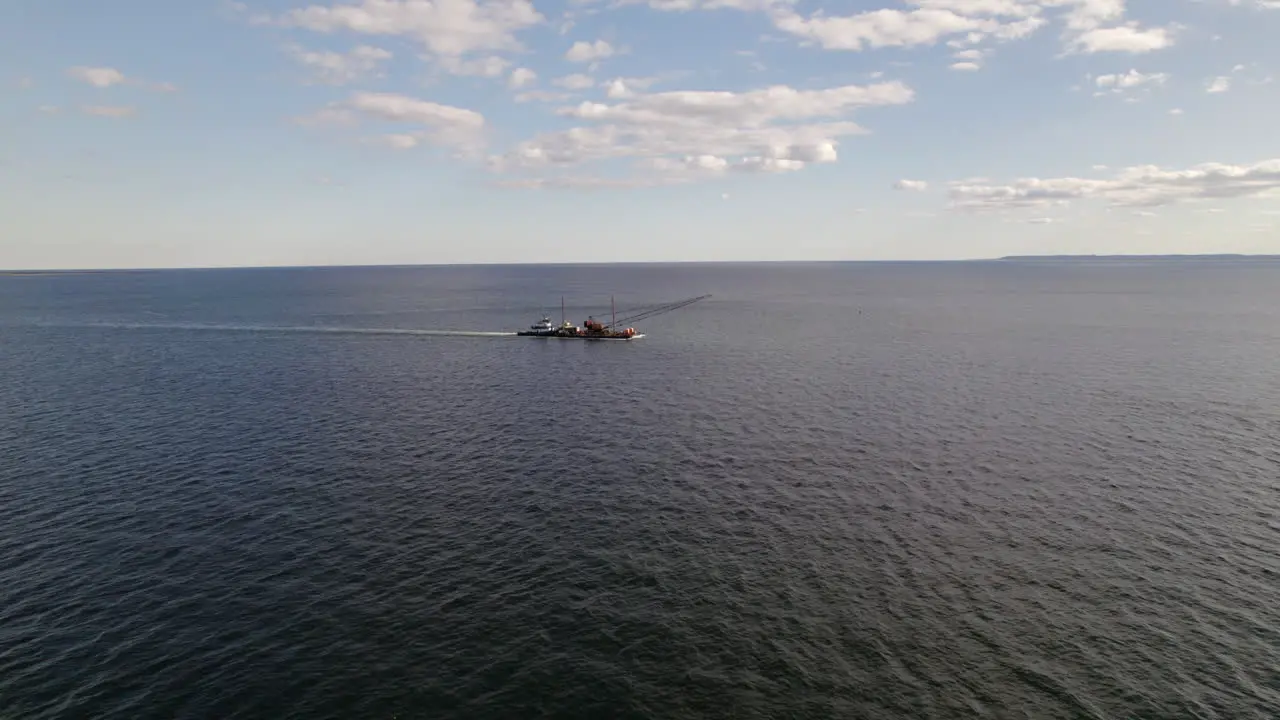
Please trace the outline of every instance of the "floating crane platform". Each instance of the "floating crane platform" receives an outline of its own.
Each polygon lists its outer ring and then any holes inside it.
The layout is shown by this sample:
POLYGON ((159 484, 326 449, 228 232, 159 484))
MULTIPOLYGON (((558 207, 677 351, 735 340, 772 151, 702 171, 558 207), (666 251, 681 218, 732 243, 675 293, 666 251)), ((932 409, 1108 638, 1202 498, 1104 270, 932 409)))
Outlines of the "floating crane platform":
POLYGON ((630 340, 642 338, 646 336, 628 323, 646 319, 682 308, 712 296, 704 295, 673 303, 646 309, 619 319, 611 296, 611 322, 607 324, 595 320, 593 316, 589 316, 582 326, 576 326, 564 319, 564 302, 562 297, 562 323, 557 326, 553 324, 549 316, 544 315, 542 319, 525 330, 517 332, 517 336, 594 340, 630 340))

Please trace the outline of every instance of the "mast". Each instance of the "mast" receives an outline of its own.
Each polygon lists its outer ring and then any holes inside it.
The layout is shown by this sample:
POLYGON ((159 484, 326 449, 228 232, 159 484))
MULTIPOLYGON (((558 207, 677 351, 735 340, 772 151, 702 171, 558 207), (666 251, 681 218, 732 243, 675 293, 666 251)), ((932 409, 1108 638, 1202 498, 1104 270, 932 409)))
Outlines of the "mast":
POLYGON ((611 329, 616 323, 616 307, 614 301, 614 297, 615 296, 611 295, 611 315, 612 313, 611 329))
POLYGON ((562 326, 566 321, 565 306, 564 297, 562 294, 561 304, 562 306, 562 326))

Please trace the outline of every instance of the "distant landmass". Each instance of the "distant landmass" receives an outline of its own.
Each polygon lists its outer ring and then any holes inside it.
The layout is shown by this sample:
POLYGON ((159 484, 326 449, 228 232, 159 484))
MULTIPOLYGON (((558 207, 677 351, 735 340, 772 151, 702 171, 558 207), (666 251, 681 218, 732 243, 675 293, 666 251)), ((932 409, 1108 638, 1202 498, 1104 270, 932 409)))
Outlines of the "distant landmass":
POLYGON ((1059 255, 1005 256, 997 259, 1004 261, 1067 262, 1111 261, 1140 261, 1144 262, 1157 261, 1239 261, 1243 260, 1254 261, 1259 260, 1280 261, 1280 255, 1215 254, 1183 254, 1181 255, 1059 255))

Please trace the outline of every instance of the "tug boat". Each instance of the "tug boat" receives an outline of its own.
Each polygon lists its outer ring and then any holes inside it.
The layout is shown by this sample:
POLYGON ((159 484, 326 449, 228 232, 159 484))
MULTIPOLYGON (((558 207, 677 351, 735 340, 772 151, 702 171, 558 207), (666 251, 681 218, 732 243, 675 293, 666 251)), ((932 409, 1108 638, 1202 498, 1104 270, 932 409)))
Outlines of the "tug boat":
POLYGON ((562 323, 558 326, 554 326, 549 316, 544 314, 541 320, 533 324, 526 330, 516 332, 518 336, 596 340, 630 340, 645 337, 633 327, 618 328, 619 322, 630 322, 651 317, 690 305, 711 296, 703 295, 667 305, 650 308, 619 320, 611 296, 611 306, 612 320, 607 325, 590 317, 579 327, 563 319, 564 313, 564 300, 562 296, 562 323))

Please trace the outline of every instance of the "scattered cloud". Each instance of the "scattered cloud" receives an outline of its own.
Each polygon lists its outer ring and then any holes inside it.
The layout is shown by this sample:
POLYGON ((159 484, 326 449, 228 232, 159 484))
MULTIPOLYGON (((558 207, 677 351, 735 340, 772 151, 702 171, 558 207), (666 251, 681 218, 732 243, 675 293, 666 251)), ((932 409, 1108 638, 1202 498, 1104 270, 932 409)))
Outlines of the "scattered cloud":
POLYGON ((957 14, 951 10, 926 8, 907 11, 884 9, 865 12, 850 16, 834 16, 816 15, 806 19, 788 8, 775 11, 773 19, 778 29, 830 50, 858 51, 888 47, 911 47, 936 44, 945 37, 962 33, 974 33, 975 39, 998 33, 1013 33, 1023 34, 1034 30, 1038 23, 1023 24, 1015 31, 995 19, 957 14))
POLYGON ((1107 180, 1067 177, 1050 179, 1024 178, 1005 185, 953 183, 949 191, 953 209, 984 210, 1062 205, 1085 199, 1099 199, 1115 206, 1161 206, 1185 201, 1259 196, 1280 189, 1280 158, 1243 166, 1218 163, 1207 163, 1183 170, 1169 170, 1153 166, 1128 167, 1107 180))
POLYGON ((1227 0, 1228 4, 1234 6, 1248 6, 1260 10, 1280 10, 1280 0, 1227 0))
MULTIPOLYGON (((829 16, 822 12, 806 17, 795 11, 788 0, 765 3, 715 2, 715 7, 736 6, 742 9, 767 9, 776 28, 827 50, 861 51, 890 47, 931 46, 944 41, 957 50, 1024 39, 1056 22, 1063 26, 1066 50, 1079 53, 1145 53, 1170 47, 1175 41, 1174 28, 1156 27, 1146 28, 1125 19, 1125 0, 905 0, 910 9, 881 8, 844 16, 829 16)), ((966 63, 977 63, 977 58, 957 58, 955 64, 970 69, 966 63)))
POLYGON ((378 142, 401 149, 414 147, 423 142, 452 148, 464 154, 476 153, 484 144, 485 119, 479 112, 391 93, 357 92, 344 102, 334 104, 303 120, 304 124, 356 125, 362 120, 376 120, 413 126, 411 131, 381 136, 378 142))
POLYGON ((310 70, 314 82, 332 85, 343 85, 367 79, 375 74, 381 66, 393 57, 392 53, 384 49, 366 45, 359 46, 346 53, 327 51, 308 51, 296 45, 291 45, 286 48, 294 60, 310 70))
POLYGON ((316 5, 295 9, 269 21, 274 25, 302 28, 321 33, 344 31, 365 35, 405 37, 420 42, 431 55, 441 57, 459 57, 476 52, 517 51, 524 47, 515 39, 515 33, 546 21, 529 0, 365 0, 359 3, 327 7, 316 5))
POLYGON ((607 97, 611 99, 621 99, 634 96, 637 91, 643 91, 656 82, 658 78, 646 77, 629 77, 625 78, 615 78, 605 84, 607 97))
POLYGON ((607 42, 602 39, 591 43, 583 41, 575 42, 565 54, 565 59, 570 62, 579 63, 591 62, 611 57, 616 53, 615 49, 607 42))
POLYGON ((82 107, 82 112, 88 115, 111 118, 127 118, 136 115, 136 108, 129 106, 120 106, 92 105, 82 107))
MULTIPOLYGON (((909 104, 915 92, 897 81, 808 91, 782 85, 742 91, 687 90, 651 93, 652 78, 595 78, 599 62, 628 52, 605 39, 576 40, 564 51, 563 61, 586 66, 586 71, 552 78, 546 89, 535 89, 540 74, 507 58, 526 49, 517 38, 521 32, 547 23, 563 36, 586 16, 600 12, 603 0, 583 0, 550 22, 527 0, 350 0, 330 6, 312 4, 269 18, 271 24, 320 32, 409 38, 422 44, 427 59, 449 74, 504 78, 515 103, 563 104, 578 93, 599 87, 603 96, 550 110, 566 127, 540 133, 489 157, 489 166, 500 173, 533 173, 546 177, 504 180, 509 185, 535 187, 611 187, 658 182, 680 182, 732 172, 793 172, 812 164, 835 161, 841 140, 869 132, 849 117, 856 108, 909 104), (612 176, 569 174, 570 170, 592 163, 608 163, 612 176)), ((944 46, 951 71, 972 73, 983 69, 999 46, 1057 28, 1056 42, 1065 54, 1146 54, 1175 45, 1181 25, 1147 26, 1129 17, 1126 0, 901 0, 902 5, 837 15, 804 9, 794 0, 614 0, 613 5, 643 4, 659 12, 730 11, 761 14, 776 30, 762 41, 792 41, 823 50, 861 52, 879 49, 944 46)), ((304 121, 353 123, 360 117, 412 114, 423 128, 384 136, 377 142, 407 149, 423 142, 449 145, 476 144, 486 124, 478 112, 397 95, 364 93, 321 110, 304 121)), ((298 56, 334 85, 371 77, 391 54, 362 44, 347 54, 319 52, 298 56)), ((1094 94, 1132 94, 1168 84, 1168 73, 1133 69, 1091 77, 1094 94)), ((895 188, 920 191, 928 188, 923 181, 902 180, 895 188)), ((735 51, 757 63, 758 50, 735 51)))
POLYGON ((362 92, 354 95, 347 103, 347 107, 364 114, 393 122, 415 123, 431 127, 445 134, 461 133, 468 134, 482 130, 485 124, 484 116, 474 111, 435 103, 395 94, 362 92))
MULTIPOLYGON (((304 124, 359 126, 363 142, 399 150, 439 145, 487 162, 508 188, 639 187, 712 178, 734 173, 788 173, 837 160, 842 143, 871 132, 859 122, 864 110, 913 104, 915 90, 874 71, 869 84, 816 88, 822 76, 729 90, 695 89, 653 92, 656 78, 623 76, 653 71, 647 62, 631 64, 629 38, 580 34, 592 15, 620 5, 642 5, 662 13, 716 12, 751 13, 768 27, 758 49, 731 51, 737 43, 721 48, 739 75, 747 69, 728 52, 779 73, 786 59, 769 54, 770 43, 798 44, 816 51, 860 53, 891 49, 895 54, 858 71, 911 65, 899 51, 931 48, 927 66, 968 74, 999 66, 1003 47, 1035 37, 1065 62, 1089 62, 1105 74, 1087 76, 1080 89, 1129 101, 1172 83, 1153 54, 1183 40, 1183 25, 1133 18, 1126 0, 899 0, 833 11, 792 0, 581 0, 547 18, 529 0, 297 0, 295 8, 252 17, 246 3, 223 2, 227 10, 253 24, 342 37, 339 51, 288 44, 286 50, 316 84, 360 87, 383 74, 394 58, 382 45, 415 54, 443 74, 493 79, 503 102, 542 104, 518 110, 550 117, 550 128, 501 147, 489 147, 488 121, 482 113, 442 102, 457 101, 457 93, 420 98, 393 92, 358 91, 299 120, 304 124), (525 31, 548 30, 552 45, 540 47, 556 65, 539 65, 522 41, 525 31), (585 39, 569 41, 573 28, 585 39), (611 59, 609 75, 598 68, 611 59)), ((1115 205, 1155 205, 1213 197, 1235 197, 1280 190, 1273 160, 1252 166, 1205 164, 1181 172, 1148 166, 1113 171, 1098 165, 1092 178, 1023 178, 1002 185, 979 177, 948 184, 953 208, 1049 207, 1091 198, 1115 205)), ((1214 94, 1247 87, 1268 58, 1257 56, 1260 63, 1206 65, 1204 91, 1214 94)), ((131 84, 172 93, 175 85, 138 81, 112 66, 76 66, 66 72, 77 81, 101 90, 131 84)), ((81 108, 86 114, 122 118, 136 114, 132 106, 92 105, 81 108)), ((1221 5, 1260 8, 1280 7, 1280 0, 1221 0, 1221 5)), ((929 191, 926 181, 903 179, 892 184, 898 191, 929 191)), ((1044 225, 1057 220, 1046 215, 1026 221, 1044 225)), ((965 87, 982 87, 981 76, 965 81, 965 87)), ((883 189, 894 176, 878 180, 883 189)))
POLYGON ((1153 73, 1145 74, 1134 69, 1130 69, 1127 73, 1101 75, 1094 79, 1095 86, 1099 89, 1094 95, 1105 94, 1109 92, 1115 94, 1122 94, 1128 91, 1143 87, 1164 85, 1169 80, 1169 75, 1165 73, 1153 73))
POLYGON ((399 133, 401 134, 387 134, 373 139, 373 141, 391 148, 401 150, 405 150, 414 148, 420 145, 422 141, 418 135, 399 133))
MULTIPOLYGON (((541 134, 490 160, 491 167, 500 172, 560 172, 582 164, 628 159, 640 176, 624 178, 629 183, 648 184, 691 181, 729 173, 780 173, 800 170, 811 164, 835 162, 839 138, 867 132, 846 117, 858 108, 909 104, 915 97, 912 90, 898 81, 865 86, 847 86, 816 90, 798 90, 784 85, 746 92, 679 91, 655 93, 630 93, 613 103, 585 102, 556 109, 559 116, 584 123, 566 130, 541 134)), ((582 186, 583 178, 566 185, 553 178, 524 187, 582 186)))
POLYGON ((127 84, 146 88, 154 91, 170 93, 178 90, 177 86, 168 82, 151 82, 128 77, 118 69, 107 67, 76 66, 68 69, 67 75, 74 79, 100 89, 104 89, 119 85, 127 84))
POLYGON ((561 102, 569 100, 575 97, 573 93, 550 91, 532 90, 517 94, 514 99, 517 103, 540 102, 561 102))
POLYGON ((1174 43, 1173 33, 1165 28, 1140 29, 1135 23, 1121 26, 1091 29, 1077 35, 1071 43, 1071 48, 1077 51, 1090 54, 1108 52, 1139 54, 1151 52, 1171 47, 1174 43))
POLYGON ((489 78, 495 78, 504 74, 511 63, 504 58, 498 56, 491 55, 473 59, 465 59, 454 56, 445 56, 438 59, 438 68, 448 74, 462 76, 473 76, 489 78))
POLYGON ((520 67, 513 70, 510 75, 508 82, 508 86, 512 88, 521 88, 533 84, 537 78, 537 73, 530 69, 524 67, 520 67))
POLYGON ((107 67, 89 67, 79 66, 68 69, 68 76, 98 88, 105 88, 124 83, 126 79, 123 73, 116 69, 107 67))
POLYGON ((494 183, 497 187, 536 190, 575 190, 630 189, 663 185, 670 182, 659 177, 646 177, 617 178, 594 176, 569 176, 535 178, 501 179, 494 183))
MULTIPOLYGON (((950 69, 958 71, 968 72, 979 71, 982 67, 982 62, 987 54, 987 51, 975 48, 959 49, 951 55, 954 62, 950 65, 950 69)), ((952 41, 953 45, 958 47, 964 45, 965 41, 952 41)))
POLYGON ((595 86, 596 82, 592 77, 582 74, 572 74, 551 80, 553 85, 570 90, 581 90, 595 86))

